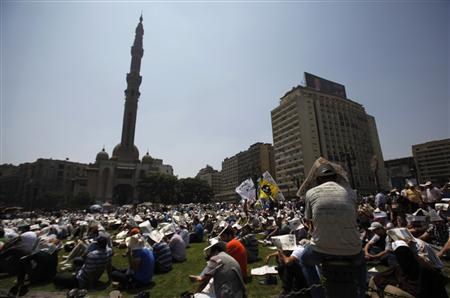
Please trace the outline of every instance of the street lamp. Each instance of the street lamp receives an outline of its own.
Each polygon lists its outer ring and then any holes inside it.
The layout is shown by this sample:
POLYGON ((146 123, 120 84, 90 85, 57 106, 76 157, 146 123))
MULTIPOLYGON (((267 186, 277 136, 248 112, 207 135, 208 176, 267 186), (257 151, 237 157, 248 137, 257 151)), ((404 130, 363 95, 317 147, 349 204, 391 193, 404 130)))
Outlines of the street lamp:
POLYGON ((297 187, 297 191, 298 190, 300 186, 299 179, 298 177, 294 176, 291 177, 291 178, 294 185, 295 186, 297 187))
POLYGON ((410 171, 413 176, 416 180, 416 184, 419 185, 419 180, 417 174, 417 169, 415 165, 416 164, 413 164, 410 169, 410 171))
POLYGON ((346 147, 344 148, 344 152, 340 151, 339 153, 340 159, 340 161, 345 162, 346 165, 349 171, 351 180, 351 185, 354 190, 355 188, 355 186, 353 172, 353 161, 357 160, 356 159, 354 152, 352 147, 350 147, 348 151, 346 147))

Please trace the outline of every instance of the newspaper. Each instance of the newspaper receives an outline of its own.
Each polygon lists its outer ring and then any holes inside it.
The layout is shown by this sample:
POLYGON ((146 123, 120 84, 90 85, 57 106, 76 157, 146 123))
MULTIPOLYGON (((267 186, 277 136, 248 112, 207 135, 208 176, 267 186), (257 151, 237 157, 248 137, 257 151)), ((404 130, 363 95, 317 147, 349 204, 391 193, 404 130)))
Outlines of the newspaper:
POLYGON ((448 208, 449 206, 449 204, 447 203, 436 203, 435 205, 435 209, 437 210, 441 210, 439 209, 446 211, 450 208, 448 208))
POLYGON ((251 269, 251 275, 259 276, 263 276, 269 274, 276 274, 278 273, 275 266, 270 266, 266 265, 264 266, 263 266, 251 269))
POLYGON ((297 247, 296 244, 296 238, 294 234, 287 234, 289 235, 275 236, 271 237, 272 242, 277 248, 278 249, 285 251, 292 251, 297 247))
POLYGON ((337 173, 337 180, 336 182, 342 186, 347 189, 351 189, 347 173, 340 164, 334 163, 320 156, 314 163, 305 179, 297 192, 297 196, 301 198, 305 196, 307 191, 312 188, 318 186, 317 177, 317 171, 321 164, 328 164, 334 167, 337 173))
POLYGON ((414 238, 407 228, 395 228, 393 229, 387 230, 387 232, 388 236, 394 241, 403 240, 409 241, 407 240, 413 240, 414 238))

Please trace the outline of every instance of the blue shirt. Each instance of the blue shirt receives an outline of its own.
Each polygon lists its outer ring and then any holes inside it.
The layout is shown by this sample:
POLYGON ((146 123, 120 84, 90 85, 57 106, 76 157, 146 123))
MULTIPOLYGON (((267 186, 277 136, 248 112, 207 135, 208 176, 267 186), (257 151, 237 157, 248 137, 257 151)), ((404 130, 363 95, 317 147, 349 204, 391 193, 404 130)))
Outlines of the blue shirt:
POLYGON ((146 285, 150 283, 152 279, 154 273, 155 261, 153 253, 147 248, 141 249, 136 249, 132 251, 132 257, 135 259, 140 259, 139 270, 134 274, 134 278, 140 283, 146 285))
POLYGON ((204 231, 203 227, 201 223, 199 223, 195 226, 194 231, 200 241, 203 241, 204 231))

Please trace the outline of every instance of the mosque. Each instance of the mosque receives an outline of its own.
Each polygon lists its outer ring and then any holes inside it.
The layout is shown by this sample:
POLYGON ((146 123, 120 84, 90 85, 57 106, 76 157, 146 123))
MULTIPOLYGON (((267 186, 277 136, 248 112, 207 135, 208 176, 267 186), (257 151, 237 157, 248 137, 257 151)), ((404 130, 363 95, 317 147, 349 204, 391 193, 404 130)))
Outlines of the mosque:
POLYGON ((143 18, 141 15, 135 31, 135 37, 134 42, 131 48, 131 59, 130 72, 126 75, 127 86, 125 93, 125 103, 123 119, 121 142, 114 147, 111 158, 104 148, 97 154, 95 163, 88 165, 86 187, 89 195, 99 201, 122 204, 126 203, 139 202, 139 197, 137 189, 138 183, 147 175, 153 173, 160 173, 173 175, 173 170, 172 166, 163 164, 161 159, 152 158, 148 152, 142 158, 142 160, 139 159, 139 151, 134 142, 137 112, 138 102, 140 95, 139 88, 142 81, 142 76, 140 75, 141 61, 144 53, 143 46, 143 39, 144 31, 142 22, 143 18))

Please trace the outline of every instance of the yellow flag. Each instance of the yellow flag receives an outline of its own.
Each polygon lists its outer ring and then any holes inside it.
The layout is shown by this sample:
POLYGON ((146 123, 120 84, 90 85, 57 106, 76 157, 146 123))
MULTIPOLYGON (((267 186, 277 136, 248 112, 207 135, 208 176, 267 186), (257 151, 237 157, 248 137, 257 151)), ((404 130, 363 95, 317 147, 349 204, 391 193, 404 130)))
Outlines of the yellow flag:
POLYGON ((265 200, 269 199, 276 200, 280 192, 279 188, 274 180, 268 172, 265 172, 262 179, 260 180, 259 185, 259 198, 265 200))

